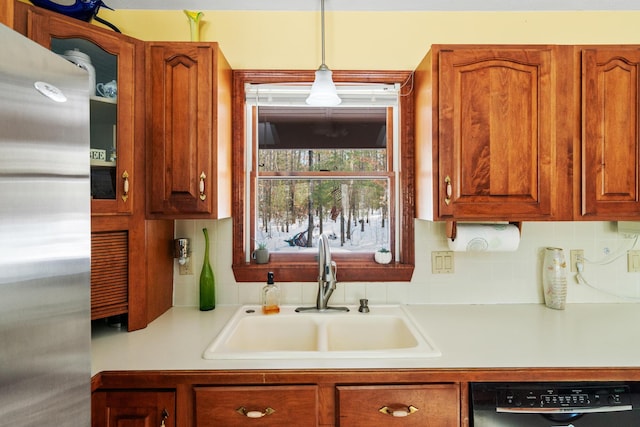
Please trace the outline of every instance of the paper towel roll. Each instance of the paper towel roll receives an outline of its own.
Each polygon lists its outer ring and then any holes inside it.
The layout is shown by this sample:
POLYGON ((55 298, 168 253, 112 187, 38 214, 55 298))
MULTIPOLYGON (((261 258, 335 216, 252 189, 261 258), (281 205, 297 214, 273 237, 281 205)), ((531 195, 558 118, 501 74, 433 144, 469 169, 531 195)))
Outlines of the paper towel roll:
POLYGON ((456 236, 454 240, 448 238, 448 245, 451 251, 514 251, 518 249, 520 238, 520 233, 518 227, 513 224, 462 224, 458 223, 456 226, 456 236))

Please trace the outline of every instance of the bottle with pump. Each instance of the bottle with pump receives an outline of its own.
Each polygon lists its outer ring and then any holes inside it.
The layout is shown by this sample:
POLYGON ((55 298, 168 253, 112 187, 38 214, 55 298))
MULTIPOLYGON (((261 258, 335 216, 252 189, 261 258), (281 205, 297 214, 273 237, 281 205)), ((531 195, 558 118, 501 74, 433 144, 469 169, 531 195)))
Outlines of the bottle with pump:
POLYGON ((275 285, 274 280, 274 272, 268 272, 267 279, 267 284, 263 287, 262 294, 262 310, 263 314, 274 314, 279 313, 280 309, 280 292, 279 288, 275 285))

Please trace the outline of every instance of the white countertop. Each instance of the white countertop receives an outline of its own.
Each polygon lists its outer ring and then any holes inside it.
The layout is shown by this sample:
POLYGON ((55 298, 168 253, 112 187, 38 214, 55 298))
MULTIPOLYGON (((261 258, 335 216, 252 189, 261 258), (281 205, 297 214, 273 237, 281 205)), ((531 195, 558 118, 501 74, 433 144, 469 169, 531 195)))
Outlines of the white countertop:
POLYGON ((540 367, 640 367, 640 304, 569 304, 565 310, 551 310, 540 304, 468 305, 414 305, 406 306, 422 330, 442 353, 441 357, 385 359, 331 359, 219 360, 203 360, 201 355, 239 306, 218 306, 214 311, 202 312, 195 307, 173 307, 142 330, 130 332, 105 327, 94 330, 92 341, 92 375, 105 371, 136 370, 209 370, 244 369, 399 368, 517 368, 540 367))

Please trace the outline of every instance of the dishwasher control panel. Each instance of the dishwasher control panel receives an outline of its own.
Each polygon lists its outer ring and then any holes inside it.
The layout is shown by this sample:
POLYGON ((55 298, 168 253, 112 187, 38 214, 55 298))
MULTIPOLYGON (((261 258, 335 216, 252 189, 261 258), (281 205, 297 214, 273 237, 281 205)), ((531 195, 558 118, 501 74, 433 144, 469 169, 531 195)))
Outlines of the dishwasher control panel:
POLYGON ((470 427, 599 427, 640 426, 640 381, 603 381, 579 382, 562 381, 558 382, 470 382, 470 427))
POLYGON ((574 411, 585 412, 590 409, 600 411, 620 411, 632 409, 629 387, 625 385, 615 386, 596 386, 580 385, 564 387, 552 387, 541 385, 530 385, 524 386, 513 385, 515 386, 500 387, 496 388, 496 411, 501 412, 569 412, 574 411))

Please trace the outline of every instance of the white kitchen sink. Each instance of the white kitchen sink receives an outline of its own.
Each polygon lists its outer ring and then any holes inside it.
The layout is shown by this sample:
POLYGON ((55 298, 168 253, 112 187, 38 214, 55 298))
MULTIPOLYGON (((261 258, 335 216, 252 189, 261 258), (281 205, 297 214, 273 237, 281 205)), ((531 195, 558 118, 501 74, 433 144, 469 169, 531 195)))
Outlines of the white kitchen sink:
POLYGON ((405 308, 398 305, 370 306, 370 313, 359 313, 356 307, 350 307, 349 313, 337 312, 313 312, 295 313, 295 306, 283 306, 279 314, 263 315, 259 306, 246 306, 240 307, 221 332, 205 350, 203 354, 203 359, 324 358, 355 358, 436 357, 442 355, 417 326, 405 308))

